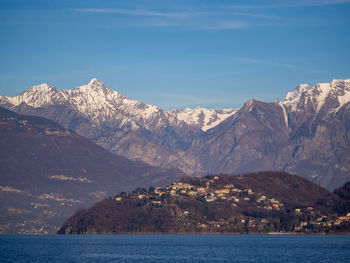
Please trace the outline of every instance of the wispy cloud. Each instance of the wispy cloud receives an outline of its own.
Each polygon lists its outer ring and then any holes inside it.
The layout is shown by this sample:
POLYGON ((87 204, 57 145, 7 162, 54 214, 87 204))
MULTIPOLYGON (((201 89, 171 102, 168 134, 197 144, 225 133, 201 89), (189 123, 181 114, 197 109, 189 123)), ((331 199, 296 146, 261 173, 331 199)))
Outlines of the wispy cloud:
POLYGON ((337 5, 350 3, 350 0, 308 0, 304 1, 284 1, 286 2, 279 1, 276 3, 260 5, 261 4, 253 5, 231 5, 231 8, 240 10, 249 9, 263 9, 284 8, 292 8, 303 7, 322 6, 337 5))
POLYGON ((244 28, 249 26, 250 25, 248 22, 242 21, 215 21, 214 23, 206 25, 204 25, 201 27, 202 29, 211 30, 228 30, 244 28))
POLYGON ((237 16, 250 17, 259 18, 271 20, 280 20, 284 19, 283 17, 267 15, 261 14, 245 13, 236 12, 231 14, 237 16))
POLYGON ((142 9, 127 9, 105 8, 78 8, 76 9, 70 9, 73 11, 84 13, 110 13, 137 16, 147 16, 160 17, 181 18, 191 17, 196 16, 203 15, 203 13, 201 12, 162 12, 150 10, 142 9))
POLYGON ((127 9, 105 8, 75 8, 77 9, 69 9, 75 12, 97 14, 117 14, 131 16, 139 16, 141 20, 136 20, 130 21, 130 24, 124 24, 124 26, 156 27, 185 27, 190 29, 211 30, 232 30, 242 28, 249 26, 248 22, 240 20, 230 19, 233 16, 238 17, 243 15, 233 15, 227 12, 205 11, 177 12, 162 12, 144 9, 127 9), (228 18, 225 20, 222 18, 224 17, 228 18))
POLYGON ((204 9, 193 8, 192 10, 173 10, 161 11, 144 8, 140 9, 124 8, 80 8, 70 9, 70 11, 91 14, 113 14, 127 16, 138 17, 124 20, 122 24, 118 23, 118 27, 178 27, 199 30, 235 30, 250 27, 273 26, 282 26, 291 23, 301 22, 304 23, 311 21, 299 18, 285 17, 268 14, 264 14, 263 12, 257 13, 252 9, 260 9, 297 6, 336 4, 350 2, 350 0, 310 0, 308 1, 290 1, 281 3, 275 1, 269 3, 275 3, 277 4, 257 5, 234 5, 230 8, 222 6, 217 6, 209 10, 208 7, 204 9), (247 11, 251 8, 251 12, 247 11))

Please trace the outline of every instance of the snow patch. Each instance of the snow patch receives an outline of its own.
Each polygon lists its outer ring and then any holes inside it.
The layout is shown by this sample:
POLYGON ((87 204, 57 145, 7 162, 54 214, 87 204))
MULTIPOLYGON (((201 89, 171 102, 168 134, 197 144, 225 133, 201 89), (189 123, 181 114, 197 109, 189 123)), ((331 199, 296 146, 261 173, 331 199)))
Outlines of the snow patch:
POLYGON ((284 118, 286 126, 287 127, 289 127, 288 117, 287 114, 286 109, 285 109, 283 104, 280 102, 279 101, 279 105, 282 107, 283 111, 284 118))
POLYGON ((329 94, 331 90, 331 85, 328 83, 318 83, 314 88, 314 89, 319 91, 319 95, 316 97, 317 103, 317 107, 316 112, 319 112, 323 105, 324 105, 325 101, 329 94))
POLYGON ((202 130, 206 131, 216 126, 223 121, 234 114, 239 110, 235 109, 221 109, 223 110, 207 109, 202 107, 198 107, 194 109, 187 108, 182 110, 177 109, 173 111, 177 119, 181 120, 190 125, 198 127, 202 130))

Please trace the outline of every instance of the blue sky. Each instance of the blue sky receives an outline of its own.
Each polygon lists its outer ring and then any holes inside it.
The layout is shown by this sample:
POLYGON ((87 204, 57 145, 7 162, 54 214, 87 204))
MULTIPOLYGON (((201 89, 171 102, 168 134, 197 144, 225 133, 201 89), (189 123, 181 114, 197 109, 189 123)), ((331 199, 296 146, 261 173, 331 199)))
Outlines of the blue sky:
POLYGON ((13 96, 36 84, 45 82, 60 89, 70 89, 86 83, 93 77, 97 77, 110 87, 129 97, 167 109, 202 106, 210 108, 224 108, 239 107, 250 98, 266 101, 273 101, 277 98, 282 98, 299 83, 329 82, 333 79, 350 78, 350 0, 278 0, 253 1, 199 0, 107 0, 103 1, 45 0, 0 0, 0 95, 13 96))

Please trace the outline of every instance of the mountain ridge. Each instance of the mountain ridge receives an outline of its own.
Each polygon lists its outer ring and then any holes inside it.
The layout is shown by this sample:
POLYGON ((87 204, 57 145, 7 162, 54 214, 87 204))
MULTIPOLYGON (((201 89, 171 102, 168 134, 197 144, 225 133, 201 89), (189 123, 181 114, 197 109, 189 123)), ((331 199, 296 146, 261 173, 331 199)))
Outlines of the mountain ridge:
POLYGON ((54 120, 66 127, 83 135, 112 152, 134 160, 141 160, 153 165, 169 168, 177 167, 188 175, 202 175, 219 172, 228 173, 237 173, 258 170, 283 170, 297 173, 330 189, 338 187, 348 180, 350 143, 349 126, 350 79, 317 84, 313 87, 306 84, 299 85, 282 100, 274 103, 259 102, 253 99, 246 102, 240 109, 210 110, 203 108, 165 111, 157 107, 128 99, 116 91, 106 88, 102 82, 94 78, 88 84, 66 91, 58 91, 45 85, 37 88, 41 90, 47 90, 51 95, 44 96, 39 104, 36 94, 27 97, 24 92, 21 99, 12 99, 17 105, 11 104, 11 98, 0 97, 0 103, 19 113, 41 116, 54 120), (48 99, 52 94, 54 103, 47 104, 48 99), (24 97, 32 106, 25 104, 24 97))

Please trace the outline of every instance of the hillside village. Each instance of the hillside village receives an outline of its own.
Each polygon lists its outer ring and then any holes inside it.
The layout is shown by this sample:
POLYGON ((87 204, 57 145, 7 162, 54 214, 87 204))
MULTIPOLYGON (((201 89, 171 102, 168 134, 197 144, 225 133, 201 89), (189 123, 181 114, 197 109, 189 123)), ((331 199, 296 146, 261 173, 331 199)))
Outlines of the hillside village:
POLYGON ((115 201, 120 202, 124 200, 131 199, 143 201, 142 205, 149 206, 155 209, 169 206, 173 202, 177 203, 186 199, 199 201, 213 208, 222 206, 231 211, 225 211, 231 215, 225 218, 215 217, 210 220, 205 216, 201 218, 190 213, 197 213, 189 208, 178 211, 177 215, 181 214, 183 222, 187 221, 195 224, 197 231, 207 231, 211 232, 215 227, 218 231, 221 227, 223 232, 227 231, 230 224, 236 225, 237 229, 241 228, 248 232, 260 232, 266 230, 278 231, 282 226, 276 228, 276 225, 283 225, 283 218, 287 213, 291 220, 288 225, 292 226, 287 231, 296 232, 317 232, 327 231, 330 229, 339 228, 344 225, 349 225, 350 221, 350 213, 339 217, 334 214, 323 213, 312 206, 301 206, 289 205, 285 208, 285 204, 276 198, 262 193, 253 191, 251 188, 246 188, 230 183, 225 183, 220 180, 220 175, 215 175, 193 180, 178 182, 174 182, 165 187, 150 188, 149 190, 139 188, 129 194, 125 193, 121 193, 115 197, 115 201), (183 220, 185 216, 189 220, 183 220))

